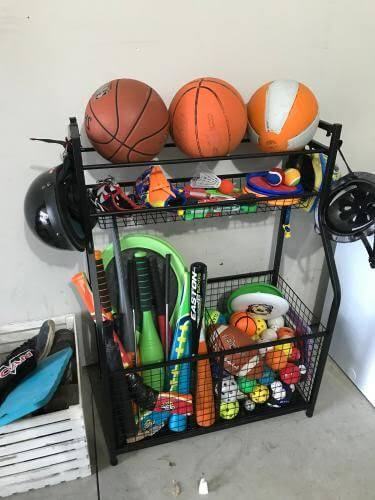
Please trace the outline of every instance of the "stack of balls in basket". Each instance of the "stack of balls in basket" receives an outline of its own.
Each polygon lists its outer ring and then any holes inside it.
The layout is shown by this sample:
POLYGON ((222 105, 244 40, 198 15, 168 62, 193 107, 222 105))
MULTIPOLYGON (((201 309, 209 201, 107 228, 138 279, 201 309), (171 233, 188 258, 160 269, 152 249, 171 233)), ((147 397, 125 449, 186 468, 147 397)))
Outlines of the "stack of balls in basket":
POLYGON ((224 373, 217 366, 216 373, 216 395, 221 398, 220 409, 220 416, 224 419, 231 419, 237 416, 241 407, 246 412, 254 411, 258 405, 280 408, 289 404, 295 395, 296 386, 303 378, 306 373, 306 368, 303 362, 302 348, 295 331, 286 325, 284 317, 265 313, 257 304, 253 309, 248 307, 246 311, 236 311, 227 316, 215 310, 206 311, 209 324, 207 332, 210 345, 213 350, 217 352, 235 348, 246 348, 240 353, 224 355, 224 373), (284 339, 284 343, 259 348, 260 344, 284 339))

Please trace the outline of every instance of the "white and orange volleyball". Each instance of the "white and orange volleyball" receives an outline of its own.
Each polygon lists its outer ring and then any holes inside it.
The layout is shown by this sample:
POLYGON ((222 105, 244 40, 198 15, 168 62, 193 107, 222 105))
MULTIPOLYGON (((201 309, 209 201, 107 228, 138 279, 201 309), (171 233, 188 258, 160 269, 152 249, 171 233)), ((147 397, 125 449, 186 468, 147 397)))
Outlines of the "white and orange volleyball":
POLYGON ((250 99, 247 107, 249 130, 251 141, 258 144, 260 149, 267 152, 292 151, 301 149, 312 140, 319 123, 319 107, 318 102, 314 94, 305 84, 292 80, 275 80, 264 85, 257 90, 250 99))

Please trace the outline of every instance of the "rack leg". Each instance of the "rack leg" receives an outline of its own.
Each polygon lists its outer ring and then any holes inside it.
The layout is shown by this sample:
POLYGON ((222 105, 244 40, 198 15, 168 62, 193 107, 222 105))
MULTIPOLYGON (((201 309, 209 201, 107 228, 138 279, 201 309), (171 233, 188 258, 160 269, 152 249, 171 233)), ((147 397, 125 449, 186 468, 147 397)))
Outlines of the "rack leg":
POLYGON ((319 204, 319 224, 323 246, 326 258, 328 270, 333 290, 333 299, 327 324, 327 329, 325 337, 323 337, 323 343, 312 389, 309 404, 306 413, 307 417, 312 417, 315 407, 327 359, 341 300, 341 289, 333 251, 332 244, 328 236, 327 230, 322 218, 322 209, 325 205, 329 191, 338 150, 341 144, 340 138, 341 130, 341 125, 334 124, 333 130, 326 167, 326 174, 322 188, 322 192, 319 204))
POLYGON ((288 207, 283 207, 281 211, 278 230, 277 241, 274 259, 272 282, 273 286, 277 286, 280 268, 282 254, 284 241, 284 234, 283 225, 285 224, 288 207))

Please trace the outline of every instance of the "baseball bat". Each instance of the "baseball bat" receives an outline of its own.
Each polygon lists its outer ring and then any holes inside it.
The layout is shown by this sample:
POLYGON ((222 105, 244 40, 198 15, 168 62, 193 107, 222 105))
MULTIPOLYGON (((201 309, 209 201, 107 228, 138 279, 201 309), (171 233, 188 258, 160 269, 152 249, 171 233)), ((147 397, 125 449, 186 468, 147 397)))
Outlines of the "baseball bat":
MULTIPOLYGON (((132 395, 141 409, 157 412, 162 412, 181 413, 190 415, 193 411, 192 396, 188 395, 168 392, 159 392, 144 384, 142 377, 135 373, 131 372, 126 374, 132 395)), ((129 355, 125 350, 120 340, 113 330, 113 337, 116 345, 112 345, 106 340, 106 354, 110 355, 111 367, 115 370, 121 368, 120 363, 115 363, 116 357, 113 353, 114 350, 118 356, 120 350, 123 368, 127 368, 131 367, 131 360, 129 355), (108 344, 112 350, 107 349, 108 344)), ((83 278, 82 283, 79 287, 79 293, 82 298, 82 292, 85 297, 85 305, 88 305, 90 314, 95 315, 92 291, 84 273, 79 273, 83 278)), ((106 281, 102 280, 101 294, 104 299, 109 296, 106 281)), ((101 252, 95 252, 97 267, 100 272, 101 258, 101 252)), ((108 312, 112 315, 110 303, 108 299, 108 312)), ((76 274, 72 279, 76 279, 76 274)))
POLYGON ((164 352, 165 352, 166 348, 166 323, 164 302, 164 295, 161 283, 157 262, 155 257, 149 257, 149 264, 151 272, 153 295, 155 304, 155 308, 159 332, 164 352))
MULTIPOLYGON (((135 259, 138 289, 140 301, 140 306, 142 314, 142 325, 139 343, 139 348, 142 365, 143 366, 164 361, 163 348, 159 336, 154 323, 152 312, 152 292, 149 265, 146 252, 139 251, 135 253, 135 259)), ((164 384, 164 372, 163 368, 154 368, 141 372, 145 383, 154 389, 160 392, 163 388, 164 384)))
POLYGON ((137 328, 136 318, 137 300, 137 294, 136 289, 137 285, 135 263, 133 258, 128 261, 128 281, 130 285, 130 297, 132 312, 133 334, 134 338, 135 348, 135 366, 139 366, 138 351, 137 328))
POLYGON ((207 274, 207 266, 201 262, 194 262, 190 268, 190 312, 192 336, 192 351, 193 355, 197 354, 204 312, 204 306, 206 290, 207 274))
MULTIPOLYGON (((190 301, 191 307, 190 311, 192 328, 193 354, 207 354, 207 347, 205 339, 204 317, 207 277, 207 267, 204 263, 196 262, 191 265, 190 273, 191 281, 191 297, 190 301)), ((195 416, 197 425, 204 427, 208 427, 214 424, 215 420, 215 410, 213 386, 211 370, 209 359, 204 359, 196 361, 195 398, 195 416)))
POLYGON ((169 311, 170 289, 170 282, 171 260, 171 254, 167 253, 165 257, 164 281, 165 305, 165 323, 166 338, 165 355, 165 359, 168 360, 170 351, 172 335, 169 319, 169 311))
MULTIPOLYGON (((186 270, 183 279, 183 289, 178 311, 178 313, 170 355, 171 360, 187 357, 191 356, 191 334, 189 280, 189 274, 186 270)), ((170 391, 177 391, 180 393, 189 393, 190 389, 190 363, 187 362, 171 366, 170 372, 170 391)), ((170 430, 176 432, 181 432, 187 429, 187 417, 184 415, 171 415, 168 425, 170 430)))
POLYGON ((113 217, 113 227, 112 231, 113 247, 118 284, 119 298, 117 317, 119 325, 119 336, 127 352, 131 353, 135 353, 135 345, 131 318, 132 314, 128 289, 125 285, 125 273, 122 259, 117 222, 115 217, 113 217))
MULTIPOLYGON (((99 286, 99 293, 102 309, 102 314, 106 320, 103 323, 103 342, 107 364, 109 371, 114 372, 122 368, 125 364, 129 366, 131 359, 125 352, 121 352, 119 339, 114 335, 111 306, 105 278, 101 272, 101 266, 103 266, 101 259, 101 253, 95 255, 96 268, 101 280, 104 280, 104 286, 99 286), (106 305, 103 308, 102 297, 106 305)), ((138 433, 138 428, 134 418, 132 405, 127 383, 117 387, 124 410, 129 417, 120 421, 123 428, 123 433, 127 436, 134 436, 138 433)), ((79 273, 72 277, 72 281, 91 315, 95 320, 95 309, 92 291, 84 273, 79 273)), ((113 404, 116 405, 116 400, 113 404)))

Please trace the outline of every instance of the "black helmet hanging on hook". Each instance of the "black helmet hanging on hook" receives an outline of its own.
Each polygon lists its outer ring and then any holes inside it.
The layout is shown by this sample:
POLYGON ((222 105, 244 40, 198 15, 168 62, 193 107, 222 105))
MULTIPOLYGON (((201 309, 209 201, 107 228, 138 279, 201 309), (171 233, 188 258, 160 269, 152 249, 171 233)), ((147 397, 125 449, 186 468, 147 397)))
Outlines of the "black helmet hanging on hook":
MULTIPOLYGON (((331 239, 338 242, 345 243, 361 240, 366 248, 369 255, 370 266, 375 269, 375 246, 371 247, 370 243, 367 238, 375 232, 375 175, 367 172, 351 172, 335 183, 326 200, 321 208, 321 222, 326 228, 331 239)), ((317 228, 319 228, 319 204, 315 211, 315 223, 317 228)))
POLYGON ((24 212, 27 223, 32 232, 45 243, 55 248, 67 250, 75 250, 84 251, 86 242, 83 228, 78 216, 79 212, 74 194, 73 171, 69 157, 66 156, 62 164, 38 175, 34 180, 27 191, 24 203, 24 212))

